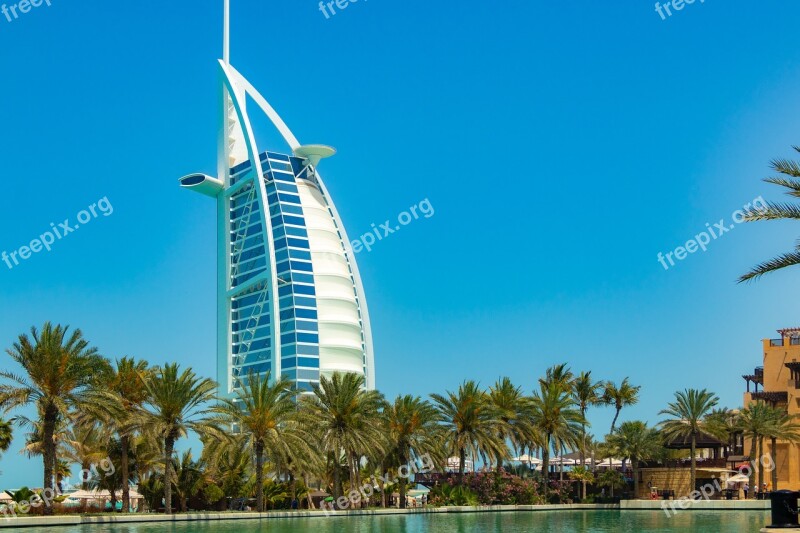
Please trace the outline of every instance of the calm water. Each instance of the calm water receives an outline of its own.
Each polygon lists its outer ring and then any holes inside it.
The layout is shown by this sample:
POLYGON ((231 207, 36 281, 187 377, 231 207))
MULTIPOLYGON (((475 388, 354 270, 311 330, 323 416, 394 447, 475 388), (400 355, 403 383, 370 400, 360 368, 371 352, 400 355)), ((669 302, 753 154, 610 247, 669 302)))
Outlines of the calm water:
MULTIPOLYGON (((664 532, 689 532, 710 533, 723 532, 740 533, 757 532, 768 523, 769 513, 752 511, 742 512, 708 512, 686 511, 668 519, 662 512, 613 511, 563 512, 488 513, 360 517, 339 517, 258 521, 199 522, 175 525, 132 525, 49 528, 45 530, 57 533, 268 533, 294 533, 311 531, 315 533, 338 533, 342 531, 357 533, 375 532, 400 533, 471 533, 475 532, 534 533, 664 532)), ((1 531, 14 531, 30 533, 30 529, 5 529, 1 531)))

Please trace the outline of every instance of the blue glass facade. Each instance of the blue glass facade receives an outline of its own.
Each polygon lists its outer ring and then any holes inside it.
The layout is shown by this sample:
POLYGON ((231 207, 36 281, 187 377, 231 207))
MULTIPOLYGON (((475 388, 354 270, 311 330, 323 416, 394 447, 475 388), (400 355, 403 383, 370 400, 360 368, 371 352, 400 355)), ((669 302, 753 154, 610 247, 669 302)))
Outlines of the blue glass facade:
MULTIPOLYGON (((232 195, 229 200, 231 257, 230 283, 233 289, 252 283, 244 293, 231 299, 232 383, 234 389, 250 372, 261 375, 275 369, 273 342, 281 347, 280 374, 294 381, 300 390, 311 390, 312 384, 319 381, 320 367, 319 328, 312 260, 305 219, 296 180, 309 178, 307 167, 296 157, 269 152, 260 154, 267 200, 267 210, 260 209, 257 184, 251 179, 232 195), (263 233, 262 213, 268 213, 271 223, 275 257, 274 266, 278 281, 278 317, 270 317, 273 301, 268 289, 269 259, 263 233), (274 331, 279 329, 281 338, 275 339, 274 331)), ((231 188, 246 180, 252 166, 248 162, 231 169, 231 188)))

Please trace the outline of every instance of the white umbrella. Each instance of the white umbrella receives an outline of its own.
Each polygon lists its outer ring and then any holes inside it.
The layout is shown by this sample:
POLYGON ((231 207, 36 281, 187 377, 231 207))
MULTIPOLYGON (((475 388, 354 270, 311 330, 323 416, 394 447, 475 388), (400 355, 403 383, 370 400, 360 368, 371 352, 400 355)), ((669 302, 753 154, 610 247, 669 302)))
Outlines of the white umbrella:
POLYGON ((511 459, 512 462, 518 462, 538 465, 542 464, 542 460, 536 457, 530 456, 526 454, 511 459))
POLYGON ((602 461, 597 463, 596 462, 596 466, 605 467, 621 467, 623 464, 623 460, 614 458, 607 458, 602 461))
POLYGON ((742 474, 737 474, 727 479, 728 484, 729 483, 738 483, 749 482, 749 477, 742 474))
POLYGON ((4 492, 0 492, 0 502, 4 502, 13 501, 13 499, 7 492, 3 491, 4 492))
POLYGON ((577 461, 568 458, 562 457, 554 457, 551 461, 550 463, 556 465, 573 465, 577 464, 577 461))
MULTIPOLYGON (((110 492, 107 490, 103 490, 99 491, 95 490, 87 491, 89 490, 79 490, 70 494, 66 495, 68 499, 80 499, 103 500, 110 499, 110 492)), ((129 490, 131 500, 132 499, 141 499, 144 497, 134 489, 129 490)), ((122 491, 116 491, 117 500, 121 500, 122 495, 122 491)))

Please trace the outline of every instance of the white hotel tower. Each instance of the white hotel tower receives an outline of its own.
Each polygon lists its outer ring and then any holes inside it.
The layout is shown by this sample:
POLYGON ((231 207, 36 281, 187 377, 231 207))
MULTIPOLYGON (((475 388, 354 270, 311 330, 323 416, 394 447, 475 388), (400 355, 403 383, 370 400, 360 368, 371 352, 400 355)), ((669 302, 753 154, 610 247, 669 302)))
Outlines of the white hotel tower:
POLYGON ((218 380, 222 396, 228 397, 250 373, 289 377, 300 390, 308 391, 320 376, 339 371, 365 375, 367 389, 375 388, 374 359, 367 304, 359 272, 342 222, 317 168, 319 161, 336 153, 331 147, 301 144, 267 101, 229 62, 229 0, 225 0, 224 15, 225 21, 223 58, 219 63, 221 78, 222 127, 220 132, 217 177, 197 173, 181 178, 180 186, 217 199, 218 288, 217 335, 218 380), (256 143, 248 112, 265 113, 286 141, 291 152, 287 154, 261 150, 256 143), (255 105, 255 109, 246 108, 247 96, 255 105))

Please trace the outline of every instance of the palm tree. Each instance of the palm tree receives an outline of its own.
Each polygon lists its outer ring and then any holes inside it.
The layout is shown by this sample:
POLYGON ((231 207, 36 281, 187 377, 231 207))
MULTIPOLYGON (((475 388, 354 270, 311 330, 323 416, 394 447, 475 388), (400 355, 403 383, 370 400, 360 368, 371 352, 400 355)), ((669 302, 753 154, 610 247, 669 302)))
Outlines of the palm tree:
POLYGON ((10 446, 12 442, 13 436, 13 429, 12 424, 8 421, 0 419, 0 452, 6 452, 10 446))
POLYGON ((581 466, 585 466, 586 430, 586 414, 589 407, 602 403, 601 391, 603 388, 603 383, 594 381, 591 376, 591 371, 587 372, 582 372, 573 382, 573 394, 574 400, 578 407, 584 420, 582 425, 580 454, 581 466))
POLYGON ((597 477, 597 484, 601 487, 610 487, 610 497, 614 498, 614 488, 624 488, 626 485, 625 479, 622 473, 614 469, 609 469, 600 473, 597 477))
POLYGON ((586 490, 587 484, 594 483, 595 479, 594 473, 590 469, 585 466, 575 466, 569 474, 570 479, 580 482, 582 487, 581 501, 586 500, 586 490))
POLYGON ((728 447, 732 447, 734 436, 738 431, 738 420, 739 412, 722 407, 713 409, 705 418, 705 431, 710 434, 726 443, 728 447))
MULTIPOLYGON (((777 463, 777 441, 780 440, 795 444, 800 442, 800 426, 796 419, 796 415, 789 415, 784 408, 773 407, 773 413, 772 422, 764 435, 770 438, 771 444, 770 451, 773 462, 777 463)), ((773 491, 778 491, 778 484, 777 467, 773 465, 771 471, 771 482, 773 491)), ((762 467, 759 472, 763 471, 762 467)), ((761 482, 763 485, 763 478, 761 482)))
POLYGON ((562 384, 557 381, 551 382, 540 382, 540 390, 534 392, 532 400, 532 425, 543 435, 543 455, 542 472, 544 476, 544 490, 545 498, 547 497, 549 481, 549 458, 551 449, 557 442, 562 449, 565 444, 578 444, 581 438, 584 421, 580 412, 575 406, 570 392, 564 388, 562 384))
POLYGON ((129 456, 131 445, 131 438, 135 435, 137 427, 131 414, 137 412, 146 400, 147 389, 141 385, 150 371, 148 363, 142 359, 138 361, 129 357, 124 357, 116 361, 116 366, 113 370, 106 384, 107 389, 112 393, 119 403, 121 410, 120 414, 113 413, 106 420, 107 424, 119 434, 121 453, 120 462, 122 493, 122 512, 127 513, 130 509, 130 479, 129 456))
MULTIPOLYGON (((83 406, 92 403, 92 388, 109 369, 108 361, 97 353, 97 349, 89 345, 78 328, 69 334, 69 327, 53 326, 47 321, 40 331, 35 327, 31 327, 31 336, 22 333, 15 344, 7 352, 15 363, 21 366, 27 376, 16 374, 7 370, 0 371, 0 376, 12 383, 0 385, 0 408, 5 411, 32 404, 36 405, 42 424, 44 490, 53 490, 53 475, 56 464, 56 446, 54 435, 59 419, 67 418, 71 410, 80 411, 83 406)), ((45 506, 44 513, 53 514, 53 506, 45 506)))
POLYGON ((611 434, 614 430, 620 413, 623 407, 634 405, 638 403, 641 386, 632 386, 629 382, 629 378, 626 377, 619 386, 610 381, 605 383, 602 399, 603 404, 614 406, 615 412, 611 427, 611 434))
POLYGON ((139 490, 142 495, 147 506, 150 511, 154 511, 158 509, 162 501, 164 493, 164 488, 163 475, 154 473, 153 473, 141 478, 138 487, 139 490))
POLYGON ((201 461, 194 461, 191 450, 187 450, 181 455, 180 460, 176 456, 172 460, 172 483, 182 512, 188 511, 188 499, 198 494, 209 481, 205 468, 205 464, 201 461))
POLYGON ((275 459, 289 459, 295 451, 305 450, 310 452, 308 443, 310 439, 293 421, 296 408, 294 401, 297 392, 291 390, 292 382, 283 378, 270 385, 270 375, 268 371, 262 378, 251 373, 243 383, 241 388, 236 389, 236 398, 232 401, 227 400, 211 409, 220 416, 214 419, 215 423, 230 427, 237 427, 239 432, 247 436, 256 460, 256 505, 258 512, 264 512, 264 463, 265 453, 269 454, 275 459))
MULTIPOLYGON (((742 409, 738 418, 738 427, 743 432, 743 436, 749 439, 751 443, 749 455, 750 456, 755 468, 750 470, 751 486, 756 486, 754 478, 756 469, 759 471, 760 476, 757 487, 763 483, 763 475, 760 466, 760 457, 764 454, 763 447, 763 437, 772 431, 772 426, 776 417, 774 408, 762 401, 756 401, 742 409)), ((755 494, 755 490, 751 492, 755 494)))
POLYGON ((466 456, 486 455, 503 458, 508 457, 508 449, 502 437, 502 423, 498 416, 498 410, 475 381, 465 381, 456 392, 447 391, 445 395, 431 394, 441 424, 444 430, 445 442, 449 454, 456 454, 459 459, 459 483, 463 483, 466 456))
MULTIPOLYGON (((117 496, 122 487, 122 477, 119 469, 114 468, 104 472, 98 472, 95 468, 93 478, 87 488, 105 490, 109 491, 111 508, 116 510, 116 504, 118 500, 117 496)), ((103 456, 101 460, 110 461, 111 466, 120 464, 121 456, 121 445, 120 440, 111 435, 106 433, 106 438, 103 444, 103 456)), ((135 468, 135 454, 129 457, 129 464, 135 468)))
MULTIPOLYGON (((502 423, 500 427, 503 440, 508 439, 514 448, 516 454, 536 438, 530 421, 531 399, 525 396, 521 387, 515 387, 509 377, 504 377, 496 382, 489 390, 489 398, 498 411, 498 416, 502 423)), ((502 457, 495 457, 498 467, 502 464, 502 457)))
POLYGON ((164 443, 164 477, 167 481, 164 486, 165 514, 172 514, 172 484, 168 481, 173 478, 172 461, 175 443, 181 437, 186 436, 189 429, 199 434, 221 434, 205 417, 209 412, 205 405, 215 398, 216 383, 208 378, 199 378, 190 368, 181 372, 178 364, 173 363, 156 369, 142 378, 141 382, 146 392, 146 400, 138 412, 134 421, 139 427, 146 428, 146 432, 156 436, 164 443))
POLYGON ((284 501, 293 496, 287 488, 288 488, 286 484, 273 481, 274 480, 269 480, 259 491, 264 499, 269 503, 271 507, 278 503, 284 501))
POLYGON ((358 470, 360 455, 365 450, 384 450, 387 446, 385 436, 382 431, 381 410, 384 404, 383 396, 379 392, 364 390, 365 380, 361 374, 335 372, 331 377, 321 376, 319 385, 313 385, 314 395, 301 397, 298 421, 315 434, 321 451, 325 453, 333 466, 333 488, 334 498, 338 499, 342 494, 341 461, 343 455, 349 468, 351 487, 355 488, 358 484, 358 470))
POLYGON ((634 481, 634 498, 638 497, 639 493, 638 480, 639 463, 644 460, 648 460, 658 457, 663 450, 661 435, 656 428, 649 428, 645 422, 639 421, 623 422, 620 427, 607 437, 607 443, 610 451, 614 456, 630 460, 634 481))
MULTIPOLYGON (((438 418, 436 409, 428 402, 418 397, 407 395, 397 397, 394 402, 386 407, 384 413, 388 423, 390 443, 396 454, 400 466, 409 465, 412 459, 427 455, 436 460, 440 464, 444 463, 447 458, 441 457, 440 451, 441 432, 437 422, 438 418)), ((406 508, 407 479, 401 476, 400 483, 400 508, 406 508)))
MULTIPOLYGON (((574 381, 575 378, 573 373, 566 363, 562 363, 553 366, 547 369, 544 377, 539 379, 540 385, 545 385, 554 384, 560 387, 566 392, 573 393, 574 381)), ((563 460, 559 465, 559 478, 563 483, 564 469, 563 460)), ((565 450, 561 443, 557 443, 559 454, 564 455, 565 450)))
POLYGON ((684 439, 689 438, 691 445, 691 475, 690 488, 695 491, 696 477, 696 442, 698 434, 704 429, 706 417, 718 403, 719 399, 716 395, 706 390, 688 389, 682 392, 675 392, 676 401, 669 404, 667 408, 658 413, 672 417, 662 422, 661 426, 667 439, 680 438, 684 439))
POLYGON ((559 385, 566 391, 571 391, 574 383, 574 375, 566 363, 562 363, 549 368, 546 371, 545 377, 539 379, 539 383, 543 385, 548 385, 554 383, 559 385))
POLYGON ((13 427, 10 421, 0 419, 0 451, 4 452, 9 448, 13 438, 13 427))
MULTIPOLYGON (((777 185, 786 189, 785 193, 794 198, 800 198, 800 164, 792 160, 778 158, 771 161, 770 167, 781 175, 780 176, 767 178, 765 182, 777 185)), ((779 203, 767 202, 759 208, 748 210, 741 219, 745 222, 750 222, 766 220, 800 220, 800 206, 790 203, 779 203)), ((800 243, 798 243, 793 250, 761 263, 746 274, 740 277, 738 281, 743 282, 757 279, 765 274, 784 268, 800 264, 800 243)), ((800 147, 794 146, 794 150, 800 152, 800 147)))
POLYGON ((230 440, 203 439, 204 445, 201 460, 207 465, 208 473, 226 496, 236 498, 245 496, 245 489, 251 476, 250 472, 252 460, 249 451, 251 443, 249 437, 237 433, 230 440))
POLYGON ((11 422, 4 420, 0 419, 0 452, 3 453, 7 451, 10 446, 12 442, 13 436, 13 426, 11 422))

